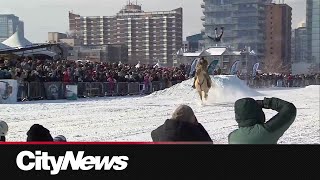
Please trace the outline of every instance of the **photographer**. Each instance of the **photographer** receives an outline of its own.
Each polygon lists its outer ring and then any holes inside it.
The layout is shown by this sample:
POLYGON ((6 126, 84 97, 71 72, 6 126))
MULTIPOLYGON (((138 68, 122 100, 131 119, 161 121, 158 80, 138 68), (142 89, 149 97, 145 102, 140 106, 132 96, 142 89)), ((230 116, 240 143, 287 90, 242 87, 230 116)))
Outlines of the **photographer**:
POLYGON ((283 100, 274 97, 272 98, 264 98, 264 100, 255 100, 251 98, 246 98, 240 99, 235 102, 235 117, 238 124, 239 128, 229 134, 228 139, 229 144, 276 144, 279 139, 284 133, 292 124, 296 117, 296 108, 293 104, 283 100), (262 109, 271 109, 279 112, 269 120, 270 121, 265 122, 265 115, 262 109))

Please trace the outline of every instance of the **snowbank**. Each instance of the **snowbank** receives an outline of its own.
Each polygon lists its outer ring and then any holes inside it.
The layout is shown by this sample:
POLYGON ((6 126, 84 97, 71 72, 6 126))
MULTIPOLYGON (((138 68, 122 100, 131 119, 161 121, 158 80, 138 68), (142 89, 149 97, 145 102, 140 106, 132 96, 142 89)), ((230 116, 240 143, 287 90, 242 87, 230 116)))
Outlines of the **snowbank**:
MULTIPOLYGON (((247 86, 244 81, 240 80, 238 77, 231 75, 221 75, 217 76, 211 76, 213 84, 213 88, 209 91, 209 95, 208 102, 214 102, 233 101, 243 97, 262 96, 262 94, 247 86)), ((198 93, 192 87, 193 79, 190 79, 175 85, 170 88, 163 90, 155 92, 148 96, 153 98, 163 96, 161 97, 166 97, 170 96, 179 97, 179 96, 184 99, 199 99, 198 93)))

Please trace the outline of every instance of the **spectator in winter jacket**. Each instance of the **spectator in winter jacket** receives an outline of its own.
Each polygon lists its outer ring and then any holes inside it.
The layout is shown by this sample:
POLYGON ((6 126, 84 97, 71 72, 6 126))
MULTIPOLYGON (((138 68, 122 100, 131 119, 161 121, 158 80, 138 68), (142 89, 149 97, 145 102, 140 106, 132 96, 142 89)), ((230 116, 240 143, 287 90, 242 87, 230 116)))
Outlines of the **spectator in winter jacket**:
POLYGON ((229 144, 276 144, 279 139, 291 125, 295 120, 297 111, 295 106, 291 103, 274 97, 272 98, 264 98, 264 100, 255 100, 251 98, 246 98, 240 99, 235 102, 235 117, 239 128, 229 134, 228 139, 229 144), (265 122, 265 115, 262 109, 271 109, 279 112, 269 120, 270 121, 265 122))
POLYGON ((212 140, 207 132, 203 126, 198 122, 196 116, 190 106, 182 105, 177 108, 173 114, 171 119, 166 120, 164 124, 160 126, 156 129, 151 132, 152 141, 157 142, 197 142, 208 143, 212 144, 212 140))
POLYGON ((6 122, 2 121, 0 121, 0 142, 5 142, 6 140, 5 136, 7 135, 8 130, 8 126, 6 122))
POLYGON ((65 83, 69 83, 71 81, 70 78, 70 71, 64 71, 63 74, 63 82, 65 83))
POLYGON ((43 141, 52 142, 53 140, 52 135, 51 137, 50 131, 41 125, 37 124, 35 124, 31 126, 27 133, 27 142, 38 141, 43 141))
POLYGON ((107 80, 109 88, 108 89, 108 93, 111 94, 115 92, 115 90, 116 80, 111 76, 109 76, 107 80))

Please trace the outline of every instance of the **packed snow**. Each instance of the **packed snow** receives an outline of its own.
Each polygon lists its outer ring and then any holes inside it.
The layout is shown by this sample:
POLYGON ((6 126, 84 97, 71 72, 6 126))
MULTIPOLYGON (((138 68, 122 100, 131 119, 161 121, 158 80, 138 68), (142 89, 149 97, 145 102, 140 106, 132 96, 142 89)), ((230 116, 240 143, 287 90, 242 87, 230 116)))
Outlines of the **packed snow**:
MULTIPOLYGON (((263 97, 277 97, 288 101, 294 103, 298 110, 296 120, 293 124, 279 141, 280 144, 319 144, 320 140, 319 107, 319 98, 320 86, 308 86, 304 88, 272 88, 255 90, 247 87, 245 83, 234 76, 216 76, 212 78, 213 82, 213 87, 210 91, 208 101, 202 106, 197 92, 191 87, 193 79, 188 80, 167 89, 159 91, 147 96, 136 96, 114 97, 82 99, 75 101, 62 100, 48 101, 21 102, 14 104, 0 104, 0 119, 7 122, 9 126, 9 131, 7 137, 7 141, 21 142, 26 140, 26 133, 32 124, 40 124, 47 128, 51 131, 52 136, 63 135, 70 141, 92 142, 101 141, 127 141, 152 142, 150 132, 163 123, 166 119, 170 118, 175 108, 182 104, 188 105, 192 107, 196 115, 199 122, 205 127, 215 144, 227 144, 227 137, 230 132, 238 127, 234 118, 234 102, 238 99, 244 97, 252 97, 255 99, 263 99, 263 97)), ((266 114, 266 118, 269 119, 277 112, 270 110, 264 110, 266 114)))

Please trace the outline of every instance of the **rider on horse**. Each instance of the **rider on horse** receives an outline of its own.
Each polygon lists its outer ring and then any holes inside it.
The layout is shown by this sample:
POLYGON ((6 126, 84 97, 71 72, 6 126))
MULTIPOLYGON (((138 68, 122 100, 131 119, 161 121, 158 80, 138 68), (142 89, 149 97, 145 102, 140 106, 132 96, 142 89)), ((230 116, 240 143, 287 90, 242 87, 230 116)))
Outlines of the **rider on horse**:
MULTIPOLYGON (((200 61, 199 62, 196 67, 196 72, 198 72, 200 70, 207 72, 205 73, 208 84, 209 89, 211 86, 211 81, 208 71, 208 65, 209 65, 207 60, 205 59, 203 58, 205 57, 201 57, 200 61)), ((196 77, 195 75, 193 85, 192 87, 195 88, 196 77)))

